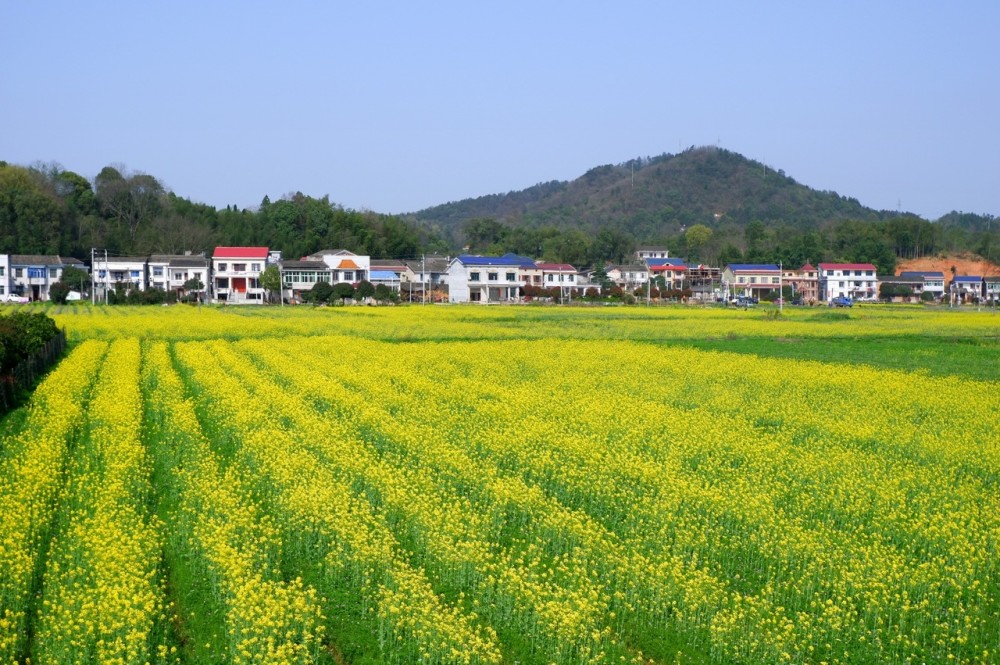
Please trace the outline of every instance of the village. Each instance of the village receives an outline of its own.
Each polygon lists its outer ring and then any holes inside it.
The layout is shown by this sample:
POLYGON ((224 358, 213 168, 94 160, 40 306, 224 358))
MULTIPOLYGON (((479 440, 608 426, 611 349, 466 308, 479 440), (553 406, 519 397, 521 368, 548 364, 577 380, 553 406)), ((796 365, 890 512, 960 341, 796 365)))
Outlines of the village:
POLYGON ((304 303, 317 284, 360 286, 365 282, 403 302, 496 304, 550 300, 562 303, 611 296, 631 302, 671 300, 749 305, 762 301, 809 305, 850 306, 857 302, 901 302, 994 303, 1000 299, 1000 276, 963 275, 932 271, 903 271, 896 275, 879 275, 872 263, 809 263, 795 268, 778 264, 731 264, 718 268, 670 256, 667 247, 639 246, 628 263, 604 265, 582 270, 569 264, 540 262, 522 255, 489 256, 462 254, 454 257, 429 255, 410 260, 372 258, 343 249, 325 250, 297 259, 286 259, 267 247, 218 246, 209 257, 200 252, 174 255, 116 256, 94 250, 90 266, 79 259, 61 256, 0 254, 0 302, 34 302, 50 300, 50 287, 61 280, 66 267, 89 273, 92 287, 72 290, 69 299, 108 302, 110 293, 156 290, 208 304, 265 304, 275 296, 262 282, 262 273, 272 266, 280 278, 280 304, 304 303))

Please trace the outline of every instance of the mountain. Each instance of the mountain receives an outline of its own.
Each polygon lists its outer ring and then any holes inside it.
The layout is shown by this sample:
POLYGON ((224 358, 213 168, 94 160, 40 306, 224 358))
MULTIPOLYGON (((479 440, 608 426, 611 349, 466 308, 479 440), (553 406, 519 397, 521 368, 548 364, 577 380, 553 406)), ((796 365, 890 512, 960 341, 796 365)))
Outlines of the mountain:
POLYGON ((509 227, 553 227, 559 230, 579 229, 591 233, 610 226, 627 232, 640 242, 656 242, 674 235, 696 223, 731 234, 738 233, 753 221, 805 230, 817 229, 829 223, 844 220, 878 221, 894 216, 898 213, 872 210, 851 199, 832 192, 813 190, 780 171, 731 151, 714 147, 693 147, 683 152, 595 167, 573 181, 550 181, 519 191, 486 196, 438 205, 407 216, 455 242, 462 241, 461 226, 472 218, 492 218, 509 227))

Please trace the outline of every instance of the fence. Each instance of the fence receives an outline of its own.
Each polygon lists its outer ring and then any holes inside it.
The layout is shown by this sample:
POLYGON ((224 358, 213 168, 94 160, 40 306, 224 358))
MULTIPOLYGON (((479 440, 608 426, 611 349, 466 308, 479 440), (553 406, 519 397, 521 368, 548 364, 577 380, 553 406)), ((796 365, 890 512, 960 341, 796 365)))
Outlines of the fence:
POLYGON ((61 357, 66 345, 66 337, 65 330, 58 330, 56 335, 41 348, 16 365, 11 374, 0 376, 0 416, 17 407, 21 397, 31 389, 39 378, 61 357))

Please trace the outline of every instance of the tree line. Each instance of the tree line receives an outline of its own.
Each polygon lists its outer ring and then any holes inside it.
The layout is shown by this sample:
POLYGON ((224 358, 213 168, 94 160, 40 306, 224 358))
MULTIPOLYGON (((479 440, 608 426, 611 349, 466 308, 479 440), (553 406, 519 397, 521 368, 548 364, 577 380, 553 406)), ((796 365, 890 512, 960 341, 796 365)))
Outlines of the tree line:
POLYGON ((411 258, 423 251, 447 251, 448 247, 430 233, 395 216, 346 209, 330 201, 328 195, 318 199, 296 192, 273 202, 266 195, 255 209, 230 205, 223 209, 191 201, 167 190, 157 177, 120 166, 107 166, 91 181, 54 163, 24 167, 0 162, 0 253, 63 255, 89 260, 91 247, 103 248, 116 255, 145 255, 157 253, 210 252, 217 245, 259 245, 281 250, 286 257, 299 257, 327 248, 347 248, 358 253, 387 258, 411 258))

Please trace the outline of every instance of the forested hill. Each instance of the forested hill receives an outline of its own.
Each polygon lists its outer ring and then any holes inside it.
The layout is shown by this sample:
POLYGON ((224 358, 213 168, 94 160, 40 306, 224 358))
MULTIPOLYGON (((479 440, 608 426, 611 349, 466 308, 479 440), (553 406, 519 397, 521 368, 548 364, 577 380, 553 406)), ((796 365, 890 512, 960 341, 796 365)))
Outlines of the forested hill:
POLYGON ((609 227, 623 230, 641 242, 654 242, 677 234, 682 228, 701 223, 725 234, 742 236, 742 229, 756 219, 768 225, 786 225, 799 230, 817 229, 830 222, 847 219, 873 221, 896 215, 864 207, 858 201, 830 192, 814 190, 777 171, 728 150, 711 147, 693 148, 676 155, 669 154, 594 168, 572 181, 550 181, 519 191, 448 203, 416 212, 411 217, 457 242, 462 242, 461 227, 468 219, 491 218, 509 226, 552 227, 560 230, 579 229, 590 233, 609 227))
POLYGON ((827 260, 876 263, 881 272, 892 272, 898 259, 910 259, 945 252, 972 252, 995 262, 1000 254, 1000 223, 993 216, 952 212, 933 223, 915 215, 871 210, 853 199, 803 186, 781 172, 729 151, 710 147, 594 168, 572 182, 549 182, 518 192, 453 202, 401 217, 343 208, 325 196, 317 198, 297 192, 272 202, 265 196, 258 207, 216 209, 169 191, 152 175, 108 165, 92 180, 54 164, 23 167, 0 162, 0 254, 57 254, 87 259, 92 248, 124 255, 212 251, 216 245, 259 245, 282 251, 286 257, 296 258, 326 248, 341 248, 380 258, 412 258, 424 253, 454 254, 463 250, 501 254, 510 252, 582 266, 626 260, 638 244, 666 245, 674 256, 721 266, 731 262, 782 262, 787 265, 827 260))

